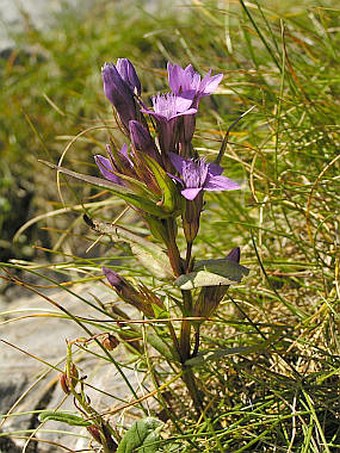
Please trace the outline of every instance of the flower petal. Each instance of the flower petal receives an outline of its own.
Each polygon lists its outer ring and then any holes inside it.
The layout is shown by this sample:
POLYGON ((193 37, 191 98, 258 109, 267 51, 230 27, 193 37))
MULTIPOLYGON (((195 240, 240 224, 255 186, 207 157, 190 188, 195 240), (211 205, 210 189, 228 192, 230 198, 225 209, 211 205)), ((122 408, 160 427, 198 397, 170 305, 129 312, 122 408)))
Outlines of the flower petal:
POLYGON ((113 169, 111 163, 109 159, 103 156, 99 155, 95 155, 94 158, 95 162, 104 178, 111 181, 116 184, 123 185, 122 181, 121 180, 117 175, 113 173, 113 169))
POLYGON ((141 83, 134 67, 130 60, 126 58, 119 58, 117 61, 116 67, 119 73, 122 78, 129 86, 133 93, 140 95, 141 93, 141 83))
POLYGON ((177 171, 178 171, 180 175, 182 175, 184 166, 185 166, 187 161, 183 158, 177 154, 173 153, 174 152, 169 152, 168 155, 172 164, 177 171))
POLYGON ((209 73, 205 75, 200 85, 199 90, 201 96, 206 96, 212 94, 217 88, 221 81, 223 77, 223 74, 218 74, 214 76, 210 77, 210 70, 209 73))
POLYGON ((175 107, 176 113, 187 114, 189 114, 196 113, 198 109, 190 108, 192 104, 192 99, 179 96, 175 96, 175 107))
POLYGON ((184 70, 178 65, 168 62, 167 68, 168 74, 168 82, 171 89, 173 93, 178 94, 180 93, 182 85, 182 81, 184 70))
POLYGON ((223 168, 217 164, 213 163, 209 163, 208 166, 208 171, 210 175, 214 176, 218 176, 222 174, 223 170, 223 168))
POLYGON ((181 193, 185 198, 191 201, 195 199, 198 194, 202 191, 202 188, 187 188, 183 190, 182 189, 181 193))
POLYGON ((208 174, 208 176, 206 180, 204 185, 204 189, 208 191, 216 191, 231 190, 235 190, 240 189, 240 188, 239 184, 228 178, 224 176, 212 176, 208 174))
POLYGON ((172 93, 166 93, 164 94, 158 94, 152 98, 152 103, 155 111, 153 111, 147 108, 142 108, 140 112, 154 116, 158 121, 163 122, 168 122, 173 119, 180 116, 185 115, 192 115, 197 113, 197 109, 192 107, 192 100, 176 95, 172 93))

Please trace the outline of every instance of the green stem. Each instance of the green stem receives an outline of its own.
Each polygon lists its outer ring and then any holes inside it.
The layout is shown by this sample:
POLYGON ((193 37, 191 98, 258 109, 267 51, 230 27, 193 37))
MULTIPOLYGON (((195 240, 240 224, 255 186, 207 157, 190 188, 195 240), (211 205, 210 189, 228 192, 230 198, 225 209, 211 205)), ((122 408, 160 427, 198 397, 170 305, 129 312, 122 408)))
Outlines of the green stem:
MULTIPOLYGON (((191 341, 191 322, 185 319, 181 323, 180 344, 180 350, 181 360, 184 364, 186 360, 190 358, 191 341)), ((192 315, 192 296, 190 291, 186 291, 182 290, 183 304, 183 312, 184 318, 192 315)))
MULTIPOLYGON (((176 350, 178 351, 182 365, 183 374, 182 379, 186 386, 192 399, 195 409, 199 415, 202 413, 203 405, 192 369, 185 366, 185 362, 190 358, 191 348, 191 322, 185 319, 182 321, 179 342, 172 326, 169 326, 171 336, 176 350)), ((192 263, 191 252, 192 254, 192 241, 187 241, 187 245, 185 267, 185 271, 183 268, 182 262, 176 240, 176 226, 173 218, 166 221, 167 235, 167 250, 170 262, 176 278, 184 272, 190 272, 190 268, 192 263)), ((184 318, 192 315, 193 305, 192 295, 190 291, 182 291, 183 305, 183 311, 184 318)))
POLYGON ((174 273, 176 277, 180 276, 182 273, 182 268, 181 259, 178 247, 176 241, 176 227, 175 223, 173 219, 166 220, 167 236, 167 251, 170 263, 172 267, 174 273))

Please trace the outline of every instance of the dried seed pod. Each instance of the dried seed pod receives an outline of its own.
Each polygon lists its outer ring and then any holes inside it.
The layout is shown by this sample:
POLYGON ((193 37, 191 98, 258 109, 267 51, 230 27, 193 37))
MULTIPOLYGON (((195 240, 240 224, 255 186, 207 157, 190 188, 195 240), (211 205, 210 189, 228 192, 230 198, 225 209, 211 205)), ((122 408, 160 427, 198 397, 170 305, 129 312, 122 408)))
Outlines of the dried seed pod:
POLYGON ((70 393, 70 388, 68 383, 68 379, 66 373, 60 373, 59 378, 60 385, 65 394, 69 395, 70 393))
POLYGON ((67 395, 71 393, 71 388, 75 387, 78 381, 79 375, 78 371, 73 362, 70 366, 69 374, 68 375, 67 369, 62 373, 59 376, 59 381, 62 389, 67 395))
POLYGON ((108 334, 103 338, 102 342, 101 342, 105 349, 109 350, 110 351, 114 350, 119 344, 120 342, 118 338, 110 334, 108 334))

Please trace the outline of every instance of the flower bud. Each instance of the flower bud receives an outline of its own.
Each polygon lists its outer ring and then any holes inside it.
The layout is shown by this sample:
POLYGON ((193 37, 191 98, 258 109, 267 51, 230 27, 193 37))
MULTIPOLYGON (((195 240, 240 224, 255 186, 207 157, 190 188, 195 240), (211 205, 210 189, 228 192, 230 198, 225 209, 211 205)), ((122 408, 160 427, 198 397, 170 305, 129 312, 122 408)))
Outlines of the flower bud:
POLYGON ((62 372, 59 376, 59 380, 61 387, 65 394, 70 394, 73 387, 75 387, 78 381, 79 375, 78 371, 73 362, 70 366, 69 375, 66 369, 63 373, 62 372))
POLYGON ((68 383, 68 379, 66 373, 60 373, 59 378, 60 385, 65 394, 69 395, 70 393, 70 389, 68 383))
POLYGON ((102 444, 102 440, 100 430, 97 425, 86 426, 87 431, 90 433, 94 440, 100 444, 102 444))
POLYGON ((121 77, 128 85, 134 94, 141 95, 141 83, 139 79, 135 69, 132 63, 126 58, 118 58, 116 65, 117 69, 121 77))
POLYGON ((130 120, 137 119, 137 110, 133 92, 127 82, 122 78, 114 64, 106 62, 102 70, 102 76, 105 95, 115 108, 126 132, 128 132, 128 125, 130 120))
POLYGON ((126 280, 117 273, 103 266, 103 272, 111 285, 122 300, 135 307, 149 317, 154 317, 154 312, 151 305, 150 301, 145 298, 144 295, 137 290, 126 280))
POLYGON ((129 122, 129 127, 131 140, 134 147, 137 151, 140 151, 145 153, 157 160, 159 156, 155 143, 150 134, 148 130, 141 124, 137 121, 133 120, 129 122))
POLYGON ((236 263, 240 263, 240 247, 235 247, 237 248, 232 249, 226 257, 228 260, 236 263))
POLYGON ((105 349, 106 349, 110 351, 114 350, 119 344, 120 343, 118 339, 114 336, 110 334, 108 334, 103 338, 102 342, 101 342, 105 349))

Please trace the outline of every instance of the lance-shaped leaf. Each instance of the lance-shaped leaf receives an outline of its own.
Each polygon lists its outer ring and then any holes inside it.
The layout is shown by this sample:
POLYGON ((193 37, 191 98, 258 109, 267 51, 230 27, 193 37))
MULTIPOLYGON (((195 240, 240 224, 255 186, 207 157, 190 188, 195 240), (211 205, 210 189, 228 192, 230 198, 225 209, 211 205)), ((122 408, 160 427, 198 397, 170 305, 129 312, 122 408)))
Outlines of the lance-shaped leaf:
POLYGON ((168 362, 172 362, 177 359, 175 359, 175 354, 172 350, 167 342, 162 340, 158 335, 154 334, 148 334, 148 335, 147 339, 149 344, 159 352, 163 358, 165 358, 168 362))
POLYGON ((125 434, 118 447, 117 453, 131 453, 135 451, 141 453, 155 453, 159 450, 157 444, 160 439, 159 431, 164 424, 159 420, 151 417, 147 417, 134 423, 131 427, 125 434))
POLYGON ((124 228, 95 220, 90 219, 88 216, 84 216, 84 219, 89 226, 97 232, 101 234, 107 234, 111 236, 114 241, 121 242, 125 242, 129 244, 133 254, 140 263, 151 273, 159 279, 173 278, 173 274, 171 268, 168 257, 161 247, 135 234, 124 228))
POLYGON ((249 274, 249 270, 245 267, 226 258, 224 259, 208 260, 198 261, 194 267, 193 272, 181 275, 174 283, 183 290, 189 290, 200 287, 211 286, 225 286, 239 283, 245 275, 249 274))
POLYGON ((136 193, 128 188, 124 186, 119 185, 107 180, 89 175, 79 173, 60 166, 58 166, 46 161, 39 160, 44 164, 66 175, 98 187, 104 189, 108 190, 136 208, 160 218, 168 217, 169 215, 161 206, 157 205, 156 200, 153 202, 154 194, 143 187, 143 190, 141 194, 136 193))
POLYGON ((71 426, 84 426, 86 427, 92 425, 93 422, 85 420, 77 414, 67 411, 51 411, 47 410, 39 413, 39 421, 44 422, 51 420, 66 423, 71 426))
POLYGON ((179 203, 178 191, 176 186, 174 182, 169 176, 165 170, 160 166, 156 160, 146 155, 142 156, 146 161, 148 166, 153 173, 162 193, 162 200, 158 205, 162 207, 166 212, 172 213, 179 207, 180 201, 179 203))
POLYGON ((185 363, 186 366, 202 366, 207 364, 208 362, 223 359, 227 356, 234 355, 245 355, 253 353, 260 353, 266 350, 270 342, 262 342, 261 344, 247 347, 221 348, 223 349, 205 351, 199 354, 198 356, 188 359, 185 363))

